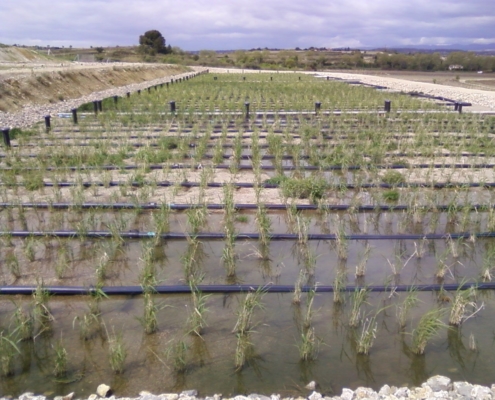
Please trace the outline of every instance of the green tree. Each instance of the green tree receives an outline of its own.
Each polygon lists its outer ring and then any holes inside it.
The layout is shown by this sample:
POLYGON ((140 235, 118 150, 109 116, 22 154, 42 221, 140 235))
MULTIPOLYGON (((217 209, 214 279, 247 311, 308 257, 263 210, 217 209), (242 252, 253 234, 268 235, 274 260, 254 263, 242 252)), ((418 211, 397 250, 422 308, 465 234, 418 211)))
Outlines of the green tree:
POLYGON ((165 39, 161 33, 157 30, 150 30, 139 36, 140 49, 143 53, 147 54, 154 55, 158 53, 165 54, 170 53, 171 49, 169 45, 167 48, 165 39))

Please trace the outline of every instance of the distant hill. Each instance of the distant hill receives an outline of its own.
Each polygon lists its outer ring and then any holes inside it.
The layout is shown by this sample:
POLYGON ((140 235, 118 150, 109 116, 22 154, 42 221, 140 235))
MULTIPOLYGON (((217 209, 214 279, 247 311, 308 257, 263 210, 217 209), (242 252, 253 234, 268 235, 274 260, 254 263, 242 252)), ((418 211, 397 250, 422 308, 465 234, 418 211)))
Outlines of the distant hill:
POLYGON ((412 45, 396 47, 383 47, 373 48, 370 50, 381 51, 395 51, 403 53, 414 52, 435 52, 446 53, 456 51, 470 51, 478 53, 491 53, 495 54, 495 43, 491 43, 487 44, 463 44, 441 45, 412 45))
POLYGON ((38 51, 28 48, 23 48, 11 46, 6 46, 2 45, 4 46, 0 46, 0 62, 24 62, 43 61, 48 58, 42 55, 38 51))

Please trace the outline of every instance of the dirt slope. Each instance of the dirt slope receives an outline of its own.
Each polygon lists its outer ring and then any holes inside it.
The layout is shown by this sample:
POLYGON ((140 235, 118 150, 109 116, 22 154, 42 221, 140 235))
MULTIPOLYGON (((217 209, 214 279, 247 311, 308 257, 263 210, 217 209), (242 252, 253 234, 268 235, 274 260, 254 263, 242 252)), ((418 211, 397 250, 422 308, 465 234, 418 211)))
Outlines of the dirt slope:
POLYGON ((33 105, 54 104, 65 100, 78 98, 91 93, 134 83, 138 83, 181 73, 187 71, 185 67, 160 64, 99 64, 67 63, 65 64, 49 64, 31 68, 27 64, 21 68, 8 68, 8 74, 4 63, 3 79, 0 79, 0 112, 15 112, 29 104, 33 105))

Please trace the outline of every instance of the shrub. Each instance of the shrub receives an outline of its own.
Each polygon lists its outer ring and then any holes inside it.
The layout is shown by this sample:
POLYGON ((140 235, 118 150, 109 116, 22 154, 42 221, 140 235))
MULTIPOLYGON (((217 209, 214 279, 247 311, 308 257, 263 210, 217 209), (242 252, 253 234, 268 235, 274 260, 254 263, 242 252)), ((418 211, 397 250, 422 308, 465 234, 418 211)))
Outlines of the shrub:
POLYGON ((390 185, 396 185, 400 184, 405 183, 405 179, 403 175, 399 172, 394 170, 389 170, 383 175, 382 180, 383 182, 390 185))

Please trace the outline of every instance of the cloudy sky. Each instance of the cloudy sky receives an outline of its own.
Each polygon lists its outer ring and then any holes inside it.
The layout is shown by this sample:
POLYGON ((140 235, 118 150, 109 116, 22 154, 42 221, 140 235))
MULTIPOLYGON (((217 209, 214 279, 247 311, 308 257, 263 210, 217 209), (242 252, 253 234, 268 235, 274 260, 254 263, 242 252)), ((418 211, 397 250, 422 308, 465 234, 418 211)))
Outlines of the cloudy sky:
POLYGON ((245 49, 261 47, 293 48, 298 47, 349 47, 445 44, 495 43, 495 0, 280 0, 49 0, 0 0, 0 43, 11 44, 65 46, 83 47, 138 44, 139 35, 150 29, 158 29, 164 36, 168 44, 187 50, 214 49, 245 49))

